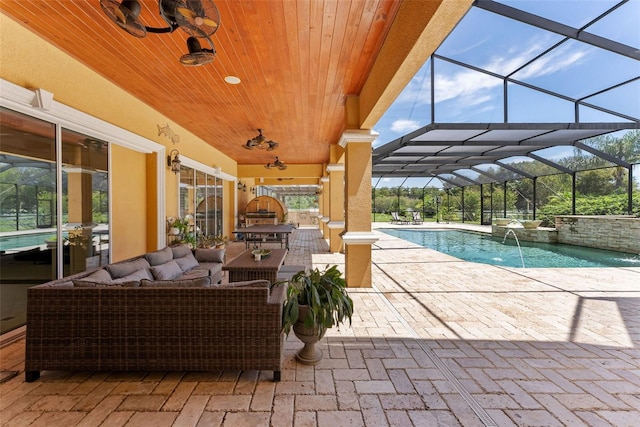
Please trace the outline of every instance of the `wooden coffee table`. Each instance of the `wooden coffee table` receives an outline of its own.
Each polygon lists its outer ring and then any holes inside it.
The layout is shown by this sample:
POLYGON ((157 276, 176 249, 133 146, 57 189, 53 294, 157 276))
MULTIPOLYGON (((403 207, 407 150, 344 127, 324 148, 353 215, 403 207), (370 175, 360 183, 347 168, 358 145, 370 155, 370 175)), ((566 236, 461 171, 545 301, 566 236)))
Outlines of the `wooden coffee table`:
POLYGON ((229 273, 229 282, 233 282, 253 280, 267 280, 273 283, 277 281, 278 272, 284 261, 287 251, 286 249, 271 249, 270 255, 260 261, 255 261, 251 250, 246 250, 221 268, 229 273))

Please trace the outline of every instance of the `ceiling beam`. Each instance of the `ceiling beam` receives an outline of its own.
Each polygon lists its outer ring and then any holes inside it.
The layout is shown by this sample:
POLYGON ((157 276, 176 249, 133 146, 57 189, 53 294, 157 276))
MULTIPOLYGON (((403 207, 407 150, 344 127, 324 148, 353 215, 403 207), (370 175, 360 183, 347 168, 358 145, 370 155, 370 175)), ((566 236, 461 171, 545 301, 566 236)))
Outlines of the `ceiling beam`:
POLYGON ((568 174, 572 175, 575 171, 558 164, 547 159, 532 153, 529 153, 527 156, 544 164, 568 174))
POLYGON ((580 141, 576 141, 574 145, 576 147, 586 151, 610 162, 629 169, 631 168, 631 164, 621 159, 619 159, 607 153, 587 145, 580 141))
POLYGON ((499 161, 495 161, 494 163, 521 176, 527 178, 532 179, 535 177, 534 176, 528 173, 503 162, 499 161))

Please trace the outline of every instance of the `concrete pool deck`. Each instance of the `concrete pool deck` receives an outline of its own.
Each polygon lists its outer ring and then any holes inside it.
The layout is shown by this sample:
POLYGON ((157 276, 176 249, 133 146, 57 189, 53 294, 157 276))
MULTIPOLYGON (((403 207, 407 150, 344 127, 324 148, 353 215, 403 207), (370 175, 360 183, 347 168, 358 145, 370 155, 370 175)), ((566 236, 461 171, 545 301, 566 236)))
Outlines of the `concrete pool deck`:
MULTIPOLYGON (((203 373, 163 372, 104 373, 92 372, 43 372, 41 380, 25 384, 22 373, 0 385, 0 420, 3 425, 114 425, 288 426, 636 426, 640 412, 640 268, 538 269, 516 269, 469 263, 375 231, 381 239, 372 248, 373 289, 350 288, 356 309, 352 326, 329 330, 321 345, 326 358, 314 367, 297 364, 293 356, 302 345, 292 334, 286 341, 282 382, 269 382, 269 372, 225 372, 203 373)), ((327 244, 317 229, 299 228, 293 234, 286 264, 344 265, 344 255, 329 253, 327 244)), ((0 369, 22 370, 24 339, 0 349, 0 369)), ((425 223, 411 228, 460 228, 456 225, 425 223)), ((245 249, 243 242, 229 245, 229 257, 245 249)))

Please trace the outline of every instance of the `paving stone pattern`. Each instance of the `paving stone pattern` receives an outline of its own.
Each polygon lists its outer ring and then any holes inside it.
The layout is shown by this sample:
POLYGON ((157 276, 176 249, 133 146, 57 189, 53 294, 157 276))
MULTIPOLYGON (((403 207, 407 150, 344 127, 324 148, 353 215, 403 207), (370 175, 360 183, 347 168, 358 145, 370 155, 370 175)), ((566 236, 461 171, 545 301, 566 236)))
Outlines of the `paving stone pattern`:
MULTIPOLYGON (((271 372, 43 372, 40 381, 24 383, 23 366, 24 340, 0 349, 0 370, 21 370, 20 374, 0 385, 0 425, 5 426, 328 426, 639 426, 640 414, 640 268, 564 269, 513 269, 468 263, 378 232, 380 239, 373 247, 373 289, 350 289, 356 309, 352 325, 330 330, 320 345, 325 357, 316 367, 298 364, 293 357, 302 344, 291 333, 286 342, 282 382, 271 382, 271 372)), ((332 263, 344 268, 344 255, 328 253, 328 245, 316 228, 299 228, 293 234, 286 264, 323 267, 332 263)), ((244 249, 243 243, 230 243, 227 256, 229 260, 244 249)))

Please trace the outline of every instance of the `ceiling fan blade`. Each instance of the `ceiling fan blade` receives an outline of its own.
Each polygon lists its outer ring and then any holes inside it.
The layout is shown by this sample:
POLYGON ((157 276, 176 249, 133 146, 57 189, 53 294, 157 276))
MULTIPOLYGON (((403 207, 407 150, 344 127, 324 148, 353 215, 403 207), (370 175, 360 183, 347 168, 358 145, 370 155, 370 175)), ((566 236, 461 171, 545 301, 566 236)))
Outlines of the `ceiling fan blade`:
POLYGON ((120 24, 126 24, 127 20, 127 19, 124 12, 120 9, 122 8, 117 8, 113 10, 114 14, 120 24))
POLYGON ((217 28, 218 24, 217 22, 205 16, 205 17, 201 18, 203 19, 203 24, 214 28, 217 28))
POLYGON ((185 7, 177 7, 176 9, 180 14, 186 18, 191 20, 195 20, 196 16, 197 16, 195 12, 192 10, 185 7))

